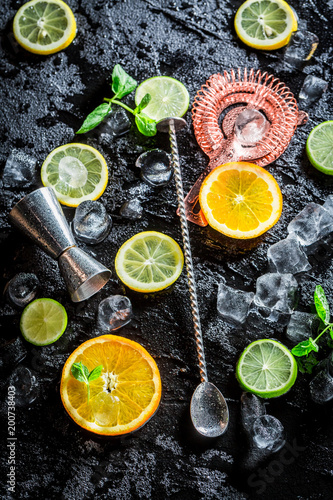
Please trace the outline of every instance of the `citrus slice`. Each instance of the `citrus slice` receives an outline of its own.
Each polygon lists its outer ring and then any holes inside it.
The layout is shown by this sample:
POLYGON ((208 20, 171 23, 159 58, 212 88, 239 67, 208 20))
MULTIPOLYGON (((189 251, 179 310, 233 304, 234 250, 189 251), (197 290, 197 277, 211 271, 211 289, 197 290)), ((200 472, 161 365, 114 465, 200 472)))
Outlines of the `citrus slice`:
POLYGON ((325 174, 333 175, 333 121, 325 121, 314 128, 309 134, 306 145, 306 150, 309 160, 314 167, 325 174))
POLYGON ((23 336, 27 341, 35 345, 42 346, 50 344, 58 340, 65 331, 67 326, 67 314, 65 308, 58 302, 52 299, 46 298, 41 298, 33 301, 25 307, 21 316, 20 325, 20 329, 23 336))
POLYGON ((210 226, 229 237, 243 239, 254 238, 265 232, 277 222, 281 214, 282 208, 282 195, 279 187, 273 176, 261 167, 248 162, 232 162, 220 166, 213 170, 205 179, 201 187, 199 197, 200 205, 206 219, 210 226))
POLYGON ((236 376, 241 386, 244 390, 255 394, 264 398, 278 397, 287 392, 293 385, 297 377, 297 364, 294 358, 288 349, 282 343, 269 339, 253 341, 242 353, 237 364, 236 371, 236 376))
POLYGON ((44 186, 53 188, 58 199, 62 204, 73 207, 77 207, 82 202, 88 200, 95 200, 99 198, 105 190, 108 179, 108 170, 106 162, 104 158, 97 150, 90 146, 78 143, 71 143, 59 147, 52 151, 47 157, 42 165, 41 174, 42 182, 44 186))
POLYGON ((46 55, 54 53, 66 48, 70 44, 74 38, 76 33, 76 22, 73 13, 67 4, 60 0, 31 0, 23 5, 17 12, 14 18, 13 25, 13 32, 16 40, 23 48, 31 52, 38 54, 46 55))
POLYGON ((151 95, 151 99, 147 107, 143 109, 143 113, 152 119, 158 121, 168 117, 182 117, 186 112, 189 106, 189 95, 185 86, 180 82, 172 77, 162 76, 156 76, 143 81, 137 88, 135 96, 135 102, 137 106, 141 101, 144 96, 148 93, 151 95))
POLYGON ((130 288, 139 292, 155 292, 164 289, 169 286, 177 280, 182 271, 184 260, 183 253, 177 242, 170 237, 162 233, 153 231, 145 231, 137 234, 125 242, 121 247, 116 255, 115 264, 116 273, 123 283, 130 288))
POLYGON ((285 46, 289 41, 292 32, 297 31, 297 18, 288 3, 283 0, 247 0, 241 5, 236 14, 234 22, 236 32, 239 38, 247 45, 256 49, 269 50, 274 50, 285 46))
POLYGON ((65 364, 62 373, 60 391, 63 404, 68 413, 78 425, 97 434, 108 435, 117 435, 129 433, 145 424, 155 412, 159 404, 161 396, 161 381, 158 368, 154 360, 140 344, 119 336, 105 335, 87 341, 82 344, 70 355, 65 364), (80 362, 86 366, 90 372, 98 366, 102 365, 103 369, 100 377, 90 382, 90 396, 88 401, 86 384, 75 379, 71 372, 72 364, 80 362))

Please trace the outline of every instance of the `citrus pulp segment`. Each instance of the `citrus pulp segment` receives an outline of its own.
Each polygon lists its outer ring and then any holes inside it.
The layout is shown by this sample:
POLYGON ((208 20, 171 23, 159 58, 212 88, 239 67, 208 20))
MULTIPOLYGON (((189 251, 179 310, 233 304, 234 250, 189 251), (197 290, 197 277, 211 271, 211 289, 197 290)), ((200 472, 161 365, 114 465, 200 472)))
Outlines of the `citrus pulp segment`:
POLYGON ((54 342, 65 332, 67 325, 67 314, 65 308, 58 302, 52 299, 46 298, 41 298, 33 301, 25 307, 21 316, 20 325, 20 329, 23 336, 27 341, 35 345, 42 346, 50 344, 54 342))
POLYGON ((82 202, 88 200, 96 200, 102 195, 106 187, 108 179, 108 170, 106 162, 103 156, 94 148, 85 144, 75 143, 71 143, 59 147, 52 151, 47 157, 42 165, 41 174, 42 182, 44 186, 53 188, 58 199, 62 204, 73 207, 77 206, 82 202))
POLYGON ((168 117, 182 117, 187 111, 189 104, 189 95, 185 86, 180 82, 173 78, 165 76, 156 76, 143 81, 137 88, 135 96, 135 102, 137 106, 141 101, 144 96, 148 93, 151 95, 151 99, 147 107, 143 109, 143 113, 152 119, 159 121, 168 117))
POLYGON ((16 40, 24 49, 37 54, 48 55, 59 51, 65 48, 71 43, 75 36, 76 32, 76 22, 73 13, 67 4, 61 0, 31 0, 23 5, 17 12, 14 18, 13 25, 13 32, 16 40))
POLYGON ((131 432, 141 427, 155 412, 158 407, 161 396, 161 381, 158 368, 154 360, 150 355, 140 344, 122 337, 113 335, 104 335, 87 341, 80 345, 70 356, 65 363, 62 373, 60 390, 62 401, 66 410, 78 425, 92 432, 103 435, 119 435, 131 432), (75 379, 71 372, 72 364, 81 362, 90 371, 100 365, 104 366, 100 377, 90 382, 90 397, 88 402, 86 384, 75 379))
POLYGON ((252 342, 243 352, 239 359, 236 369, 236 376, 241 386, 244 390, 265 398, 277 397, 287 392, 293 385, 297 377, 297 365, 295 359, 287 348, 279 342, 269 339, 263 339, 252 342))
POLYGON ((314 167, 325 174, 333 175, 333 121, 325 121, 314 128, 309 134, 306 145, 306 150, 309 160, 314 167))
POLYGON ((292 32, 297 31, 297 20, 293 11, 287 3, 283 0, 247 0, 241 5, 236 14, 234 22, 236 32, 240 39, 246 44, 256 49, 273 50, 283 47, 288 43, 292 32))
POLYGON ((242 239, 255 238, 265 232, 277 222, 282 212, 282 195, 279 187, 273 176, 261 167, 248 162, 231 162, 215 168, 205 179, 201 187, 199 197, 200 205, 206 219, 210 226, 229 237, 242 239))
POLYGON ((115 263, 116 273, 123 283, 132 289, 141 292, 155 292, 163 289, 169 286, 177 280, 182 271, 184 260, 183 253, 177 242, 165 234, 153 231, 145 231, 137 234, 125 242, 121 247, 116 256, 115 263))

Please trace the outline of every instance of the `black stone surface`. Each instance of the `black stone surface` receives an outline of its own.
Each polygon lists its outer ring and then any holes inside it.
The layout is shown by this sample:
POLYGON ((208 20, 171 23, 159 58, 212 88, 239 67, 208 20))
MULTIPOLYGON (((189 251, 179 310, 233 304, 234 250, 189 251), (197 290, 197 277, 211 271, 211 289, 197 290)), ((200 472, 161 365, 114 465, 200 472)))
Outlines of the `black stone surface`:
MULTIPOLYGON (((318 123, 332 118, 332 87, 308 110, 310 118, 306 126, 298 129, 286 152, 267 168, 281 185, 284 201, 282 217, 271 230, 249 248, 222 240, 214 231, 194 225, 190 227, 209 377, 225 394, 230 408, 230 426, 225 436, 213 441, 200 438, 192 428, 189 417, 189 402, 199 378, 185 272, 171 290, 151 296, 137 294, 124 289, 115 275, 100 293, 84 303, 75 304, 70 301, 56 263, 9 225, 8 213, 15 202, 40 185, 39 173, 42 162, 52 149, 68 142, 84 142, 97 148, 106 158, 110 174, 109 184, 101 200, 114 221, 111 233, 104 242, 94 247, 81 246, 114 271, 114 258, 118 248, 129 237, 142 230, 161 230, 181 242, 174 184, 157 190, 143 184, 134 160, 145 150, 155 147, 169 149, 167 137, 159 135, 151 139, 139 135, 133 126, 129 133, 110 141, 98 131, 79 137, 73 135, 86 115, 110 92, 109 84, 112 67, 118 62, 139 82, 153 75, 170 75, 182 81, 188 88, 192 102, 196 92, 211 74, 239 67, 254 67, 271 72, 285 82, 297 96, 306 75, 313 74, 331 82, 333 56, 332 41, 333 0, 291 0, 299 16, 301 26, 319 35, 320 44, 314 56, 302 70, 289 70, 281 60, 282 51, 261 52, 248 48, 237 39, 233 26, 234 14, 242 1, 148 0, 67 0, 77 19, 78 29, 74 42, 64 51, 46 57, 29 54, 15 45, 11 32, 12 18, 23 2, 2 0, 0 4, 1 30, 1 55, 0 160, 2 169, 13 148, 21 150, 37 159, 36 180, 25 186, 2 187, 0 221, 2 288, 18 272, 36 273, 42 285, 41 296, 53 298, 63 303, 69 314, 69 326, 62 339, 49 347, 37 348, 24 342, 19 332, 20 310, 13 307, 3 298, 1 309, 1 493, 1 498, 86 499, 244 499, 332 499, 332 404, 318 406, 309 399, 309 376, 301 374, 289 394, 267 403, 267 411, 281 420, 285 428, 287 445, 280 451, 259 462, 251 455, 240 417, 240 389, 235 378, 235 364, 244 347, 257 338, 273 337, 290 346, 282 326, 263 324, 233 328, 218 318, 216 308, 217 286, 222 277, 232 286, 254 291, 256 278, 267 269, 266 251, 269 245, 287 236, 287 223, 310 201, 322 203, 332 191, 332 180, 313 169, 306 158, 305 142, 309 132, 318 123), (70 353, 82 342, 96 335, 96 314, 99 301, 113 293, 126 293, 133 302, 134 320, 117 333, 143 344, 158 363, 163 383, 163 394, 158 412, 140 431, 122 438, 103 440, 85 433, 68 418, 60 401, 59 386, 62 366, 70 353), (39 395, 30 406, 16 408, 16 491, 8 494, 7 401, 8 377, 17 363, 31 368, 39 382, 39 395), (133 221, 119 217, 119 209, 124 202, 136 197, 141 200, 144 210, 142 219, 133 221)), ((178 134, 185 190, 191 186, 208 161, 196 143, 188 111, 188 129, 178 134)), ((300 277, 300 310, 309 310, 315 284, 322 284, 332 305, 333 267, 329 259, 315 264, 312 270, 300 277)), ((64 209, 70 222, 74 210, 64 209)))

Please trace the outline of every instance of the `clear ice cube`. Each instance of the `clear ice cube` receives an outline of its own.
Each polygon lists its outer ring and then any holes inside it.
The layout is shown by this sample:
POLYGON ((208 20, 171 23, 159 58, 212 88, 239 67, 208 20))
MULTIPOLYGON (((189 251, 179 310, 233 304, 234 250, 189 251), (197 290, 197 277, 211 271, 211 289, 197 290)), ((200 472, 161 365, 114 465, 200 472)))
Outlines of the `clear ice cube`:
POLYGON ((279 241, 271 246, 268 250, 267 255, 270 268, 272 272, 297 274, 311 269, 308 259, 302 247, 301 247, 298 239, 290 237, 279 241))
POLYGON ((4 187, 29 187, 34 183, 36 175, 35 168, 37 160, 33 157, 30 156, 21 150, 13 149, 12 152, 8 158, 5 165, 2 178, 4 187))
POLYGON ((101 136, 105 135, 104 139, 109 138, 115 137, 119 137, 123 135, 129 131, 131 127, 131 122, 125 110, 117 106, 103 121, 98 127, 98 131, 101 136))
POLYGON ((247 292, 235 289, 228 286, 223 282, 221 282, 218 287, 217 302, 217 310, 220 316, 225 320, 233 324, 241 324, 245 322, 251 305, 254 298, 254 292, 247 292))
POLYGON ((112 225, 111 217, 107 213, 103 204, 97 201, 86 200, 80 203, 76 209, 72 224, 73 233, 77 239, 84 242, 92 245, 97 244, 104 240, 108 235, 112 225))
POLYGON ((118 295, 114 295, 108 297, 100 302, 98 309, 98 326, 101 328, 102 332, 109 331, 113 331, 118 329, 124 326, 130 322, 132 317, 132 307, 130 299, 124 296, 118 295))
POLYGON ((6 287, 6 294, 10 301, 15 305, 19 307, 24 307, 30 302, 35 299, 40 288, 40 283, 36 275, 32 273, 23 273, 23 272, 15 275, 8 283, 6 287))
POLYGON ((292 341, 296 344, 307 339, 314 334, 313 333, 315 326, 315 318, 317 318, 317 315, 300 311, 294 311, 291 316, 289 323, 286 330, 286 335, 288 339, 292 341))
POLYGON ((311 381, 309 385, 310 393, 311 397, 314 402, 319 404, 323 404, 333 399, 333 377, 330 373, 328 369, 324 369, 319 372, 311 381))
POLYGON ((260 311, 261 309, 270 321, 278 321, 282 315, 290 315, 295 307, 297 302, 298 294, 298 283, 292 274, 267 273, 258 278, 256 284, 256 293, 254 297, 254 302, 260 311))
POLYGON ((9 378, 9 385, 10 385, 15 387, 15 404, 21 407, 29 405, 35 400, 38 395, 39 387, 38 382, 35 375, 26 366, 19 365, 13 372, 9 378))
POLYGON ((255 418, 254 420, 251 433, 252 440, 254 445, 258 448, 262 450, 266 450, 271 452, 275 452, 282 448, 285 442, 284 435, 284 428, 282 424, 276 417, 269 415, 263 415, 255 418))
POLYGON ((249 433, 251 433, 254 421, 258 417, 262 416, 266 414, 266 408, 263 400, 255 395, 251 393, 244 392, 241 397, 241 411, 242 423, 245 430, 249 433))
POLYGON ((289 234, 297 237, 302 245, 308 247, 318 242, 333 232, 333 217, 330 212, 320 205, 315 203, 309 203, 289 224, 287 229, 289 234))
POLYGON ((143 209, 142 205, 138 199, 133 199, 124 203, 120 209, 120 215, 123 217, 134 220, 139 219, 142 217, 143 209))
POLYGON ((320 98, 325 91, 326 91, 328 87, 328 83, 322 79, 312 75, 308 75, 305 79, 303 85, 299 94, 299 100, 300 104, 309 105, 313 104, 316 100, 320 98))
POLYGON ((294 66, 298 66, 303 63, 311 59, 319 43, 319 39, 317 35, 311 32, 304 30, 298 30, 300 31, 293 32, 291 36, 287 47, 284 54, 284 59, 289 63, 294 66))
POLYGON ((17 338, 7 342, 1 347, 0 352, 0 372, 1 376, 7 373, 11 370, 20 362, 26 357, 27 351, 20 336, 17 338))
POLYGON ((173 174, 173 170, 171 164, 171 158, 169 154, 162 150, 158 149, 153 149, 155 150, 148 151, 140 155, 136 162, 136 166, 141 167, 141 177, 144 182, 151 186, 156 187, 161 187, 167 185, 171 181, 173 174))
POLYGON ((327 210, 331 215, 333 218, 333 195, 329 195, 325 201, 323 205, 323 208, 327 210))
POLYGON ((259 111, 252 109, 246 109, 240 113, 236 119, 235 124, 235 133, 236 137, 241 144, 245 146, 249 146, 257 144, 263 137, 266 133, 270 125, 268 121, 263 114, 259 111))

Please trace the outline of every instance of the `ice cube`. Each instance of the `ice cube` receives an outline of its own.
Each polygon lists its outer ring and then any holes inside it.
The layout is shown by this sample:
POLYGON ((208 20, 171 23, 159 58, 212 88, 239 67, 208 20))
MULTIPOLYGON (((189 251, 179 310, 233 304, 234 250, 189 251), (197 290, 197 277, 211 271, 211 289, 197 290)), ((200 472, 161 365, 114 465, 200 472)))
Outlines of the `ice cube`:
POLYGON ((245 322, 254 297, 254 292, 247 292, 235 289, 228 286, 223 282, 221 282, 218 287, 217 302, 217 309, 220 316, 227 321, 233 324, 241 324, 245 322))
POLYGON ((284 54, 284 59, 290 64, 297 67, 309 60, 310 60, 317 47, 319 43, 319 39, 317 35, 311 32, 304 30, 298 30, 300 31, 293 32, 291 36, 287 47, 284 54))
POLYGON ((317 315, 300 311, 294 311, 291 316, 289 323, 286 330, 286 335, 288 339, 296 343, 306 340, 313 334, 315 327, 317 315))
POLYGON ((20 337, 7 342, 1 346, 0 351, 0 373, 2 376, 7 373, 11 370, 20 362, 26 357, 27 351, 20 337))
MULTIPOLYGON (((320 205, 315 203, 310 203, 288 224, 288 233, 298 238, 301 244, 308 247, 318 242, 333 232, 333 217, 330 212, 320 205)), ((306 253, 310 253, 308 249, 306 253)))
POLYGON ((119 137, 123 135, 129 131, 131 126, 131 122, 125 110, 117 106, 103 121, 98 127, 97 129, 101 136, 105 135, 110 138, 115 137, 119 137))
POLYGON ((263 114, 259 111, 252 109, 246 109, 240 113, 236 119, 235 124, 235 135, 238 140, 242 145, 247 146, 254 145, 260 141, 265 134, 269 128, 270 124, 263 114))
POLYGON ((21 150, 13 149, 12 152, 8 158, 5 165, 2 178, 3 178, 3 185, 6 187, 28 187, 32 185, 35 179, 35 168, 37 160, 33 157, 30 156, 21 150))
POLYGON ((136 219, 140 219, 142 217, 143 209, 139 200, 135 199, 133 199, 124 203, 120 209, 120 215, 123 217, 134 220, 136 219))
POLYGON ((156 187, 160 187, 164 186, 168 184, 172 178, 173 174, 171 163, 171 156, 161 149, 155 149, 144 153, 140 155, 136 162, 137 167, 141 168, 141 177, 144 182, 151 186, 156 187))
POLYGON ((108 235, 112 225, 111 217, 107 213, 103 204, 97 201, 86 200, 80 203, 76 209, 72 224, 73 233, 77 239, 84 242, 92 245, 97 244, 104 240, 108 235))
POLYGON ((300 104, 306 105, 310 105, 314 103, 318 99, 322 96, 322 94, 326 91, 328 87, 328 83, 322 79, 312 75, 308 75, 305 79, 303 85, 299 94, 299 100, 300 104))
POLYGON ((333 399, 333 376, 330 374, 329 369, 324 369, 319 372, 311 381, 309 385, 311 398, 315 403, 322 404, 327 402, 333 399))
POLYGON ((130 322, 132 317, 132 307, 130 299, 124 296, 118 295, 114 295, 108 297, 100 302, 98 309, 98 326, 101 328, 102 332, 107 331, 113 331, 118 329, 124 326, 130 322))
POLYGON ((255 446, 260 449, 275 452, 282 448, 285 442, 284 435, 284 428, 282 424, 278 419, 273 416, 269 415, 263 415, 255 418, 253 424, 251 434, 252 439, 255 446))
POLYGON ((333 218, 333 195, 329 195, 323 205, 323 209, 324 207, 332 216, 333 218))
POLYGON ((30 302, 35 299, 40 288, 40 283, 36 275, 32 273, 23 273, 23 272, 15 275, 9 282, 6 287, 6 294, 10 301, 15 305, 19 307, 24 307, 30 302))
POLYGON ((15 388, 15 404, 20 407, 29 405, 35 400, 38 395, 39 388, 37 379, 33 372, 26 367, 21 365, 19 365, 13 372, 9 378, 9 385, 14 386, 15 388))
POLYGON ((304 251, 301 247, 298 239, 290 237, 279 241, 271 246, 268 250, 267 255, 271 272, 286 273, 297 274, 311 269, 308 259, 304 251))
POLYGON ((244 392, 241 397, 241 409, 242 423, 245 430, 249 433, 251 433, 254 421, 258 417, 262 416, 266 414, 266 408, 263 400, 255 395, 250 393, 244 392))
POLYGON ((254 297, 254 302, 259 309, 262 309, 265 315, 271 321, 276 321, 280 319, 284 316, 289 316, 296 305, 297 299, 298 283, 292 274, 267 273, 258 278, 256 284, 256 293, 254 297))

